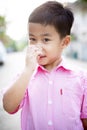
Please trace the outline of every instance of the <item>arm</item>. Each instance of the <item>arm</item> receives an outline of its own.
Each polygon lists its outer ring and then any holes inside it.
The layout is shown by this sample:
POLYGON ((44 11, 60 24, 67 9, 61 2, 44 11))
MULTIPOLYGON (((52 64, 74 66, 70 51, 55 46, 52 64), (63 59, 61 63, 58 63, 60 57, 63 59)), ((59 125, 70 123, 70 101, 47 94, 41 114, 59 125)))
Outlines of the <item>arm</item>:
MULTIPOLYGON (((10 113, 14 113, 12 112, 16 111, 20 104, 23 98, 27 87, 31 78, 33 72, 36 66, 36 61, 34 62, 32 62, 32 57, 30 56, 31 54, 29 55, 29 52, 31 53, 30 50, 27 51, 26 59, 26 63, 25 68, 21 75, 20 76, 16 81, 17 82, 14 82, 12 86, 6 91, 3 97, 3 106, 6 111, 10 113)), ((34 61, 35 60, 37 55, 38 54, 34 55, 34 59, 35 57, 34 61)))
POLYGON ((87 119, 85 118, 86 119, 82 119, 82 122, 84 130, 87 130, 87 119))
POLYGON ((30 78, 32 74, 32 72, 28 72, 27 69, 26 69, 20 76, 17 80, 6 92, 3 97, 3 106, 6 111, 10 113, 14 112, 18 107, 21 101, 22 100, 25 93, 26 88, 29 82, 30 78))

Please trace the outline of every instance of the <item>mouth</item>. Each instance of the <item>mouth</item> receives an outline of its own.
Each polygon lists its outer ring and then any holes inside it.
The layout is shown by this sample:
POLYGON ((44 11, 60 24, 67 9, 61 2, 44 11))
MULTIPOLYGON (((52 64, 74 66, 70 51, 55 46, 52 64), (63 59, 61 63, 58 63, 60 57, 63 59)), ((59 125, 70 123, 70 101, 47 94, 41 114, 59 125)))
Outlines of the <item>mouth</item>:
POLYGON ((38 58, 41 59, 47 57, 44 55, 38 55, 38 58))

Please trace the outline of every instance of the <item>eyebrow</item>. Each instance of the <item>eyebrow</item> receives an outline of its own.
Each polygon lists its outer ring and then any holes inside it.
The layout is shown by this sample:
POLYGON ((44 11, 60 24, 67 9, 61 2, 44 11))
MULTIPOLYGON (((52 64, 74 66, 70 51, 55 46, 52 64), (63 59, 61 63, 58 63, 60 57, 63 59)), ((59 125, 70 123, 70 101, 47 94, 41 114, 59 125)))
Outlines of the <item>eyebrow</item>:
POLYGON ((33 34, 29 33, 29 36, 35 36, 33 34))
POLYGON ((43 36, 51 36, 51 34, 47 33, 43 34, 41 35, 43 36))
MULTIPOLYGON (((43 36, 47 36, 51 37, 51 34, 47 33, 43 33, 43 34, 40 35, 43 36)), ((34 34, 30 33, 29 32, 29 36, 36 36, 34 34)))

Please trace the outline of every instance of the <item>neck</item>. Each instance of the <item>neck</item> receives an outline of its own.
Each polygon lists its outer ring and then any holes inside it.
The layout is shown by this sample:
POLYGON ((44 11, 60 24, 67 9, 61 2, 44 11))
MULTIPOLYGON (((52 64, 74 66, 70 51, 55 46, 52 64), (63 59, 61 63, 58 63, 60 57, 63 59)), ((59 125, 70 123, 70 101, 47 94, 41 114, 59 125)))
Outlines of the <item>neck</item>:
POLYGON ((53 70, 53 69, 61 63, 62 59, 61 57, 60 59, 59 59, 52 64, 51 65, 49 64, 45 66, 42 66, 45 68, 49 71, 53 70))

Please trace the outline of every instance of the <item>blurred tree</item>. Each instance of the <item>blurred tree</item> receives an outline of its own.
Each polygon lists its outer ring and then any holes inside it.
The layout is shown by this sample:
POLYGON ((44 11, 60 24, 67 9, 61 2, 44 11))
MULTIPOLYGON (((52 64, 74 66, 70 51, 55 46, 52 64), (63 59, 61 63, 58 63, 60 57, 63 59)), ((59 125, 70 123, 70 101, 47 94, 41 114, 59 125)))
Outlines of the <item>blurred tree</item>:
POLYGON ((87 0, 77 0, 71 4, 68 4, 68 7, 72 8, 74 12, 78 10, 78 12, 79 10, 82 15, 83 15, 87 14, 87 0))
POLYGON ((4 43, 5 42, 6 34, 6 23, 7 25, 5 18, 6 20, 5 16, 0 16, 0 40, 4 43))
POLYGON ((87 0, 77 0, 83 2, 87 2, 87 0))
POLYGON ((25 47, 27 43, 26 42, 25 40, 20 41, 20 43, 18 44, 19 43, 11 38, 9 38, 11 37, 6 34, 7 24, 6 17, 4 16, 0 16, 0 41, 2 41, 5 46, 7 50, 7 52, 20 51, 25 47))
POLYGON ((10 35, 9 37, 6 33, 7 26, 6 17, 4 16, 0 16, 0 42, 1 40, 7 49, 8 52, 8 50, 11 51, 17 51, 16 45, 16 41, 11 38, 10 39, 10 35))
POLYGON ((11 42, 12 40, 6 33, 7 26, 6 17, 4 16, 0 16, 0 39, 4 44, 8 44, 10 40, 11 42))

